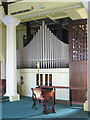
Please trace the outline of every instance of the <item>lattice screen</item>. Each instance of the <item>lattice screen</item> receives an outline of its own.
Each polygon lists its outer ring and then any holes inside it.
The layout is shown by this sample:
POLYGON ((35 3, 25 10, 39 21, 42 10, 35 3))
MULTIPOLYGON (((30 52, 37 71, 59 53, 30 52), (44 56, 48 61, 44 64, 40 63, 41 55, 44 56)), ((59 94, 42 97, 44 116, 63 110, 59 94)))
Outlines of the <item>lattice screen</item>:
POLYGON ((73 32, 72 41, 72 61, 86 61, 87 59, 87 24, 83 24, 79 25, 76 25, 72 27, 72 34, 73 32))

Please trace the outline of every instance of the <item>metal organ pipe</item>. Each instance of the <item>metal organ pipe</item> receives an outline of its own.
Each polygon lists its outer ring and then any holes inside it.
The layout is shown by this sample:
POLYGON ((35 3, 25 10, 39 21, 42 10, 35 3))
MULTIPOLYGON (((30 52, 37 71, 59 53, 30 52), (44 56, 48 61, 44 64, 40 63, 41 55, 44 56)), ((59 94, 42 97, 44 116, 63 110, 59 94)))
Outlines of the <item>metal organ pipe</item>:
POLYGON ((42 69, 42 28, 41 26, 40 37, 40 57, 41 65, 40 63, 42 69))
POLYGON ((45 27, 45 51, 44 49, 45 53, 45 68, 47 68, 47 47, 46 38, 47 40, 46 35, 47 37, 46 32, 46 24, 45 27))
POLYGON ((43 48, 43 55, 42 53, 43 61, 43 68, 44 66, 44 55, 45 57, 44 52, 44 45, 45 33, 44 35, 45 32, 45 25, 44 21, 42 21, 42 25, 43 31, 42 35, 43 35, 42 37, 43 41, 42 39, 43 45, 42 44, 43 48))
POLYGON ((17 51, 17 55, 18 67, 23 68, 21 67, 25 68, 24 67, 36 68, 36 63, 39 62, 40 64, 40 68, 59 68, 63 66, 65 66, 65 64, 69 64, 69 48, 68 44, 66 44, 61 41, 54 35, 49 30, 45 24, 44 20, 42 23, 42 27, 41 25, 40 28, 30 43, 25 47, 17 51))

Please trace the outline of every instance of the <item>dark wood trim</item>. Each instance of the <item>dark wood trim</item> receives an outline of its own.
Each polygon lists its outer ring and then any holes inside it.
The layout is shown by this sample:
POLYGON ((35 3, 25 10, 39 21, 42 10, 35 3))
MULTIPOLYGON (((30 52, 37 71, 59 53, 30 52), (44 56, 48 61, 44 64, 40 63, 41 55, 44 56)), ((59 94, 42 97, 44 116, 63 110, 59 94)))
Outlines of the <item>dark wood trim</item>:
POLYGON ((64 88, 69 89, 69 87, 59 86, 41 86, 39 87, 46 88, 64 88))
POLYGON ((83 26, 83 22, 85 25, 87 23, 87 19, 82 19, 84 20, 80 19, 82 20, 77 20, 70 22, 71 27, 73 25, 78 25, 79 23, 77 22, 80 22, 80 26, 82 24, 83 26))
POLYGON ((5 15, 8 15, 8 3, 6 2, 2 2, 2 7, 3 5, 5 15))
MULTIPOLYGON (((88 89, 85 87, 71 87, 57 86, 39 86, 42 88, 54 88, 54 90, 57 88, 69 89, 69 101, 65 101, 64 99, 63 103, 69 103, 71 107, 73 103, 74 104, 79 104, 80 105, 84 103, 82 102, 73 102, 72 99, 72 90, 76 90, 74 91, 78 90, 82 91, 86 91, 88 89)), ((55 102, 57 101, 56 99, 55 102)), ((57 100, 60 101, 62 100, 57 100)), ((55 97, 54 98, 55 100, 55 97)))
MULTIPOLYGON (((8 2, 7 3, 7 4, 11 4, 22 1, 24 0, 14 0, 16 1, 8 2)), ((4 5, 0 4, 0 7, 4 5)))
POLYGON ((72 102, 72 104, 83 105, 83 103, 81 102, 72 102))
POLYGON ((68 103, 69 105, 69 101, 63 100, 59 100, 55 99, 55 102, 60 103, 68 103))
POLYGON ((8 4, 10 4, 14 3, 19 2, 24 0, 14 0, 16 1, 8 2, 8 4))
POLYGON ((46 88, 61 88, 66 89, 79 90, 87 90, 87 88, 85 87, 70 87, 58 86, 41 86, 39 87, 46 88))
MULTIPOLYGON (((65 103, 70 104, 70 102, 69 101, 61 100, 57 100, 56 98, 55 102, 58 103, 65 103)), ((83 105, 83 103, 79 102, 72 102, 72 106, 74 104, 80 105, 83 105)))

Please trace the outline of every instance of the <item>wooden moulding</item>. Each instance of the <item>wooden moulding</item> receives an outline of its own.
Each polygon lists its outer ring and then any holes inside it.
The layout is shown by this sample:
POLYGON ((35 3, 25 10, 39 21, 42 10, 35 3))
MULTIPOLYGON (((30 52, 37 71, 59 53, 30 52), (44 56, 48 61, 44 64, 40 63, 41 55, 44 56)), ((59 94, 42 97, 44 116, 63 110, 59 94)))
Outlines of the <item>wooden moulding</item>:
POLYGON ((74 91, 78 91, 78 90, 82 91, 86 91, 88 89, 85 87, 71 87, 57 86, 39 86, 42 88, 54 88, 54 90, 57 88, 69 89, 69 101, 61 100, 55 100, 55 95, 54 98, 54 103, 57 102, 65 103, 69 103, 70 105, 71 107, 72 105, 73 104, 78 104, 82 105, 84 103, 80 101, 72 101, 72 92, 74 91))

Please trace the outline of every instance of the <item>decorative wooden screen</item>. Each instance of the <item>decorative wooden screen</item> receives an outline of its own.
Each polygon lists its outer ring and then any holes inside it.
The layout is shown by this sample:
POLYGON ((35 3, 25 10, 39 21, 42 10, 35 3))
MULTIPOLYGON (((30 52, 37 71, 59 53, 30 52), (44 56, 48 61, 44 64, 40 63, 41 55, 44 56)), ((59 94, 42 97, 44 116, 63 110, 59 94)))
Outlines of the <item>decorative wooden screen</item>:
POLYGON ((87 59, 87 35, 86 37, 87 31, 87 24, 82 24, 78 25, 73 25, 72 28, 72 46, 71 44, 72 48, 72 57, 73 61, 86 61, 87 59))
POLYGON ((69 75, 70 83, 70 87, 74 87, 80 90, 73 90, 72 93, 72 101, 75 102, 84 102, 86 98, 85 95, 86 91, 85 90, 81 90, 79 89, 86 88, 87 84, 87 21, 85 20, 80 20, 76 21, 72 21, 74 22, 70 23, 69 28, 69 69, 70 67, 69 75))

